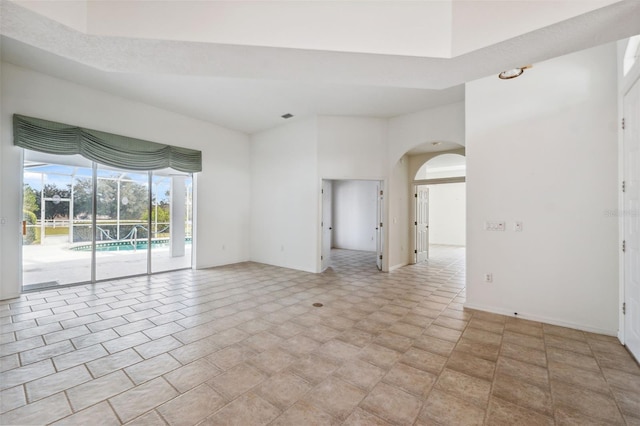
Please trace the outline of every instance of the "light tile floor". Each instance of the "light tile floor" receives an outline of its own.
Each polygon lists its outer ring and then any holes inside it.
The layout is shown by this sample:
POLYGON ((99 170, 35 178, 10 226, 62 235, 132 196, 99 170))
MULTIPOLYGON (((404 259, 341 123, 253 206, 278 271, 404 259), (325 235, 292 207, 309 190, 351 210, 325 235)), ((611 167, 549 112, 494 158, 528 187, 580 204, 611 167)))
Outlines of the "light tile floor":
POLYGON ((492 314, 464 309, 464 248, 437 247, 428 262, 387 273, 377 273, 372 253, 335 251, 332 268, 321 275, 250 263, 197 271, 188 271, 31 293, 17 299, 0 302, 0 380, 1 424, 154 425, 310 425, 559 424, 640 424, 640 368, 615 338, 492 314))

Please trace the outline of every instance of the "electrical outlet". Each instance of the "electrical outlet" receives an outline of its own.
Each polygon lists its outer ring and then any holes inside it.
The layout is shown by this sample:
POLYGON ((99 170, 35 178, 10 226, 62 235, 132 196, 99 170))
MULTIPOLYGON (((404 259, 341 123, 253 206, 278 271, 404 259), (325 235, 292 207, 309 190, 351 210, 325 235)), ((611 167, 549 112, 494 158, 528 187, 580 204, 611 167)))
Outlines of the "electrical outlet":
POLYGON ((484 282, 487 283, 492 283, 493 281, 493 274, 491 273, 485 273, 484 276, 484 282))

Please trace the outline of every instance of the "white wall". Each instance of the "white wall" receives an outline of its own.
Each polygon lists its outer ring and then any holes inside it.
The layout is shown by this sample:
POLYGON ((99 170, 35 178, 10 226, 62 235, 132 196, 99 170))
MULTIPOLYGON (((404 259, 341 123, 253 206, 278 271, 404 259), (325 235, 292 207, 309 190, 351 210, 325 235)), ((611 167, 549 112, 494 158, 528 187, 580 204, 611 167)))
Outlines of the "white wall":
POLYGON ((618 220, 604 213, 617 207, 617 142, 616 54, 614 45, 610 44, 536 64, 520 78, 503 82, 494 76, 472 82, 466 85, 467 221, 467 306, 508 314, 518 312, 521 316, 614 335, 618 325, 618 220), (490 232, 483 229, 486 220, 506 220, 507 232, 490 232), (523 221, 523 232, 513 232, 513 221, 523 221), (493 272, 493 284, 483 283, 483 274, 493 272))
POLYGON ((410 198, 409 161, 404 152, 429 140, 446 140, 464 142, 464 109, 462 104, 455 104, 388 120, 372 118, 333 116, 318 116, 316 120, 290 123, 252 136, 252 226, 251 259, 260 262, 305 270, 320 271, 320 188, 322 179, 341 180, 383 180, 385 184, 385 230, 383 269, 400 267, 410 262, 410 198), (279 188, 290 195, 293 199, 283 201, 284 205, 279 205, 280 196, 262 192, 279 188), (402 161, 389 162, 388 152, 401 152, 402 161), (307 238, 308 224, 316 226, 315 236, 307 238), (316 180, 311 183, 309 175, 316 172, 316 180), (315 268, 310 266, 315 256, 315 268))
POLYGON ((553 24, 613 3, 618 0, 542 1, 530 0, 506 1, 502 0, 452 0, 452 56, 456 56, 518 36, 553 24))
POLYGON ((387 143, 386 135, 387 129, 387 120, 371 118, 332 116, 318 116, 318 171, 321 178, 336 179, 382 179, 388 174, 386 157, 387 143))
POLYGON ((453 142, 461 145, 465 145, 465 101, 425 110, 396 117, 389 120, 388 129, 388 135, 389 147, 387 159, 389 166, 393 166, 400 158, 410 150, 420 145, 430 142, 453 142))
POLYGON ((268 1, 256 2, 226 1, 158 1, 12 0, 21 5, 79 30, 95 34, 171 40, 189 40, 218 43, 287 47, 428 57, 454 57, 529 32, 618 1, 614 0, 558 0, 551 2, 532 0, 509 1, 499 0, 410 1, 400 2, 305 2, 302 8, 298 2, 268 1), (396 23, 401 23, 403 31, 398 31, 396 23))
POLYGON ((346 181, 334 180, 332 190, 333 196, 333 217, 333 247, 344 249, 368 251, 376 251, 377 192, 378 182, 374 181, 351 180, 346 181))
POLYGON ((411 234, 413 231, 413 224, 410 220, 410 210, 413 192, 410 186, 409 169, 409 157, 405 155, 391 168, 389 190, 386 199, 388 203, 388 220, 386 220, 387 228, 389 269, 392 270, 408 264, 413 256, 413 250, 411 247, 411 234))
POLYGON ((196 214, 198 218, 195 265, 199 268, 249 260, 249 196, 250 176, 249 138, 244 134, 201 121, 54 78, 2 62, 1 161, 1 176, 0 199, 4 200, 0 207, 0 217, 6 218, 7 223, 2 226, 2 244, 0 298, 15 297, 19 291, 20 262, 21 180, 21 149, 14 147, 12 140, 12 114, 18 113, 143 139, 203 150, 203 171, 197 175, 197 199, 196 214))
POLYGON ((448 57, 451 50, 451 5, 446 2, 344 2, 234 1, 90 1, 88 8, 88 32, 104 35, 172 40, 187 40, 238 45, 271 46, 293 48, 417 56, 448 57), (395 23, 402 23, 402 32, 395 29, 395 23))
POLYGON ((386 180, 386 120, 372 118, 320 116, 312 119, 292 122, 251 136, 252 203, 251 208, 251 259, 258 262, 315 272, 320 270, 321 232, 320 221, 321 185, 322 179, 386 180))
POLYGON ((452 183, 448 184, 428 185, 429 191, 429 240, 430 244, 438 244, 464 246, 466 243, 466 194, 465 183, 452 183))
MULTIPOLYGON (((385 190, 389 188, 388 183, 389 169, 386 155, 388 147, 387 134, 388 120, 383 119, 360 117, 330 116, 318 116, 318 179, 347 179, 384 181, 385 190)), ((389 246, 386 236, 383 240, 384 253, 389 253, 389 246)), ((387 255, 383 260, 383 270, 387 270, 389 264, 387 255)), ((384 217, 388 216, 389 203, 385 203, 384 217)))
POLYGON ((11 0, 18 4, 37 13, 48 17, 74 29, 83 32, 87 32, 88 6, 88 0, 82 0, 60 1, 44 0, 11 0))
POLYGON ((317 172, 317 120, 313 118, 302 121, 297 121, 252 135, 251 144, 251 257, 253 261, 312 272, 316 272, 318 267, 319 253, 318 243, 320 182, 317 172))

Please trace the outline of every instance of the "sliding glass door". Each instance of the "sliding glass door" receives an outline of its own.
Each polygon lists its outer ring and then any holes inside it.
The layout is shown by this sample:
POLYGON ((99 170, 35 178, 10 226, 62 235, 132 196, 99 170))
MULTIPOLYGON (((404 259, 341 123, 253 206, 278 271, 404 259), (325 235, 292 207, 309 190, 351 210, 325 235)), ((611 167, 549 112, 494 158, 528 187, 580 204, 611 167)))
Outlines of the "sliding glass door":
POLYGON ((102 280, 121 277, 145 274, 148 270, 148 245, 149 231, 148 227, 149 207, 149 172, 133 172, 110 168, 99 165, 97 169, 96 216, 95 230, 96 246, 96 280, 102 280))
POLYGON ((24 162, 23 185, 23 224, 22 228, 23 256, 23 289, 27 290, 86 281, 91 281, 91 258, 92 170, 91 162, 78 156, 69 156, 64 162, 51 163, 47 161, 28 160, 24 162))
POLYGON ((23 267, 23 290, 75 283, 97 281, 191 267, 192 213, 192 175, 168 169, 153 172, 124 170, 96 164, 77 156, 59 156, 25 151, 24 178, 23 267))
POLYGON ((152 272, 158 272, 183 268, 191 266, 192 228, 192 179, 190 175, 168 170, 153 172, 152 181, 152 202, 151 219, 152 241, 151 249, 152 259, 151 268, 152 272))

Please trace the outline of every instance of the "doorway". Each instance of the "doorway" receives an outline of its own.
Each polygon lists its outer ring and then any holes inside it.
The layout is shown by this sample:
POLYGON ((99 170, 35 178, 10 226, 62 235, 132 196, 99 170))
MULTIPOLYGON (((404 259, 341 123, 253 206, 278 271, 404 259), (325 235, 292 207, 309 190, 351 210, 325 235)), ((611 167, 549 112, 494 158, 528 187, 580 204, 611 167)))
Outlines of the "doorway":
POLYGON ((336 250, 359 252, 366 258, 370 259, 372 267, 375 264, 378 270, 382 270, 383 253, 384 197, 383 181, 371 180, 338 180, 322 179, 321 213, 321 270, 323 271, 332 266, 332 251, 335 256, 336 250))
POLYGON ((446 153, 431 157, 417 171, 412 185, 413 195, 413 232, 414 250, 413 263, 419 263, 429 259, 430 245, 463 247, 466 243, 466 161, 463 155, 446 153))
POLYGON ((99 281, 191 267, 192 199, 192 175, 171 170, 145 171, 132 171, 103 166, 78 156, 61 156, 25 151, 23 174, 22 289, 26 291, 56 286, 99 281))
POLYGON ((624 97, 623 102, 624 119, 625 121, 623 133, 624 181, 623 204, 623 263, 624 297, 623 307, 624 343, 631 353, 640 361, 640 118, 640 80, 637 80, 624 97))

